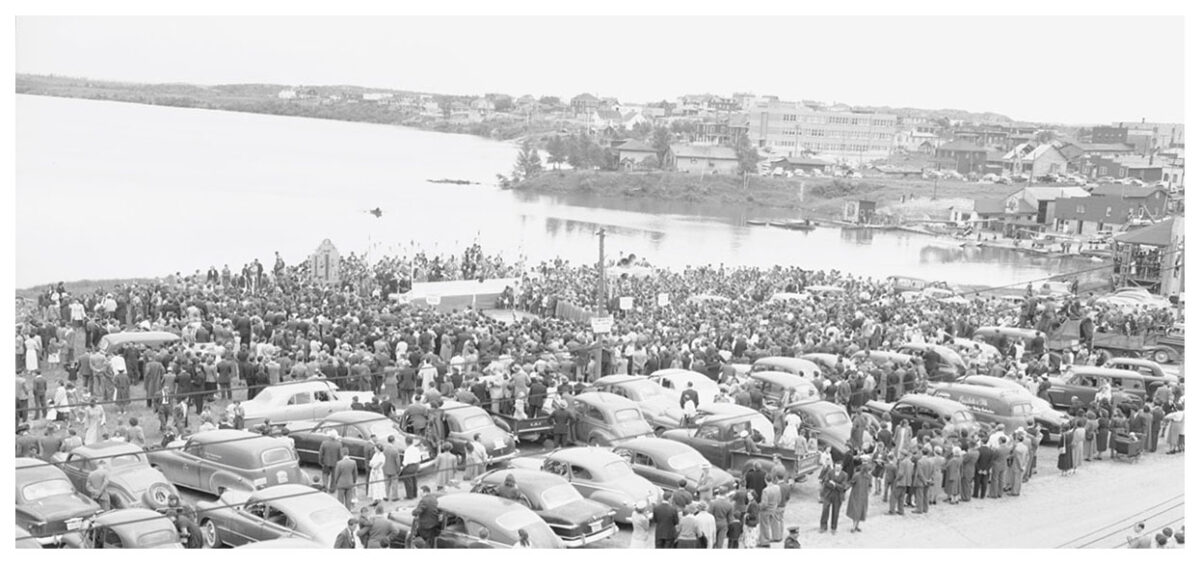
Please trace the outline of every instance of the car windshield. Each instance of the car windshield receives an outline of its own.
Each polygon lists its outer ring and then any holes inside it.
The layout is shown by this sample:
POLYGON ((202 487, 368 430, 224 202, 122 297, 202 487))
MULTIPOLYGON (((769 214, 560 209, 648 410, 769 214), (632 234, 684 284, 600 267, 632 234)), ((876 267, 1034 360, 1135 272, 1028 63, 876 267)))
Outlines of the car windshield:
POLYGON ((623 409, 615 411, 614 418, 617 423, 638 421, 643 419, 640 412, 635 409, 623 409))
POLYGON ((543 509, 548 510, 556 508, 582 499, 582 497, 572 484, 560 484, 549 488, 541 493, 541 500, 543 509))
POLYGON ((625 387, 636 396, 638 400, 646 400, 654 398, 658 396, 664 396, 662 387, 648 380, 635 380, 624 384, 625 387))
POLYGON ((825 425, 831 427, 848 424, 850 423, 848 415, 840 411, 827 412, 823 417, 825 425))
POLYGON ((700 453, 692 451, 677 454, 668 458, 667 465, 671 470, 677 471, 685 473, 700 468, 706 461, 700 453))
POLYGON ((27 501, 31 502, 58 495, 68 495, 75 492, 69 480, 58 478, 27 484, 22 489, 22 498, 27 501))
POLYGON ((308 516, 314 526, 320 526, 337 522, 344 523, 350 517, 351 513, 342 506, 331 506, 313 512, 308 516))
POLYGON ((619 461, 614 461, 604 466, 604 474, 607 478, 612 479, 630 475, 633 473, 631 466, 624 459, 619 461))
POLYGON ((161 529, 139 535, 137 539, 137 547, 142 548, 146 548, 179 543, 178 533, 173 529, 161 529))
POLYGON ((264 465, 267 466, 294 461, 296 457, 294 452, 290 449, 285 447, 267 449, 261 454, 261 458, 264 465))
POLYGON ((462 420, 462 431, 467 432, 492 426, 494 424, 491 418, 486 413, 480 412, 478 413, 469 415, 462 420))

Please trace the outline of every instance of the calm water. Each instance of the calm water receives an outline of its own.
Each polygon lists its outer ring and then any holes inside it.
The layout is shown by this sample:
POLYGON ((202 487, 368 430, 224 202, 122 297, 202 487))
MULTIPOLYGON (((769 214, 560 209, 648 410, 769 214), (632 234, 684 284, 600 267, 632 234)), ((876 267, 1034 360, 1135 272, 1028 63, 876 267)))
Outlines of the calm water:
POLYGON ((822 228, 806 233, 743 224, 748 217, 783 217, 786 212, 729 206, 521 194, 495 189, 495 174, 510 172, 516 151, 514 145, 462 135, 432 133, 389 126, 19 95, 17 99, 17 251, 16 284, 19 288, 61 280, 154 276, 227 264, 234 268, 258 256, 269 268, 276 250, 290 263, 301 260, 327 237, 343 251, 404 252, 416 246, 438 252, 458 251, 477 238, 488 253, 523 254, 533 260, 561 256, 577 261, 595 261, 597 228, 608 230, 608 253, 635 253, 657 263, 676 267, 706 263, 768 266, 779 263, 841 270, 874 276, 902 275, 967 284, 1006 284, 1092 266, 1079 260, 1033 258, 998 250, 961 250, 930 237, 893 233, 868 233, 822 228), (466 179, 486 184, 465 186, 427 183, 437 178, 466 179), (364 212, 377 206, 385 212, 379 220, 364 212))

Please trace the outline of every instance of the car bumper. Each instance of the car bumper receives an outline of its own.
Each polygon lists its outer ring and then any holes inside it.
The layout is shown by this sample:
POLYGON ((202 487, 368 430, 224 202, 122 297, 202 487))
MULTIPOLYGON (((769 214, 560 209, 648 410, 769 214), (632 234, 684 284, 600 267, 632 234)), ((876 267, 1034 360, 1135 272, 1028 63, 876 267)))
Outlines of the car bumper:
POLYGON ((614 523, 605 528, 597 532, 582 536, 569 538, 561 538, 565 548, 575 548, 582 547, 606 538, 613 536, 617 531, 617 525, 614 523))
POLYGON ((495 465, 507 462, 515 458, 519 455, 518 451, 514 449, 514 450, 506 454, 490 457, 488 461, 488 465, 495 465))

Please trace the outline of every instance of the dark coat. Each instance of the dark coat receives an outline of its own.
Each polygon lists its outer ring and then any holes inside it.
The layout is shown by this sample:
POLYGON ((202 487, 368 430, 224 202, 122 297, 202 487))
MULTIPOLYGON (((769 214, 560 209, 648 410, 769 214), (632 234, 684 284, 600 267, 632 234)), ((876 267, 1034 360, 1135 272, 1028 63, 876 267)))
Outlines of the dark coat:
POLYGON ((340 439, 330 437, 323 441, 319 448, 318 455, 319 461, 322 467, 332 468, 341 460, 341 452, 343 445, 340 439))
POLYGON ((652 511, 651 521, 655 526, 655 539, 675 539, 677 536, 677 529, 679 522, 679 516, 678 509, 666 501, 662 501, 655 506, 652 511))
POLYGON ((358 481, 358 466, 352 459, 346 458, 337 462, 333 472, 332 481, 334 488, 351 488, 355 487, 358 481))

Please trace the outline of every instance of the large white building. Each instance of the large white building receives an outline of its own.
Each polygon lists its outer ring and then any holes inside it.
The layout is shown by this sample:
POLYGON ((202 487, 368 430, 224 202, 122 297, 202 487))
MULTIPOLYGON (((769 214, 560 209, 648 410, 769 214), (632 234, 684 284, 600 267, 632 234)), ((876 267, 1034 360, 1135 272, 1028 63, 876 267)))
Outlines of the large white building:
POLYGON ((760 148, 781 156, 796 157, 812 154, 827 160, 856 166, 887 157, 893 149, 898 127, 898 119, 896 115, 823 110, 807 106, 801 103, 760 100, 748 109, 749 139, 760 148))

